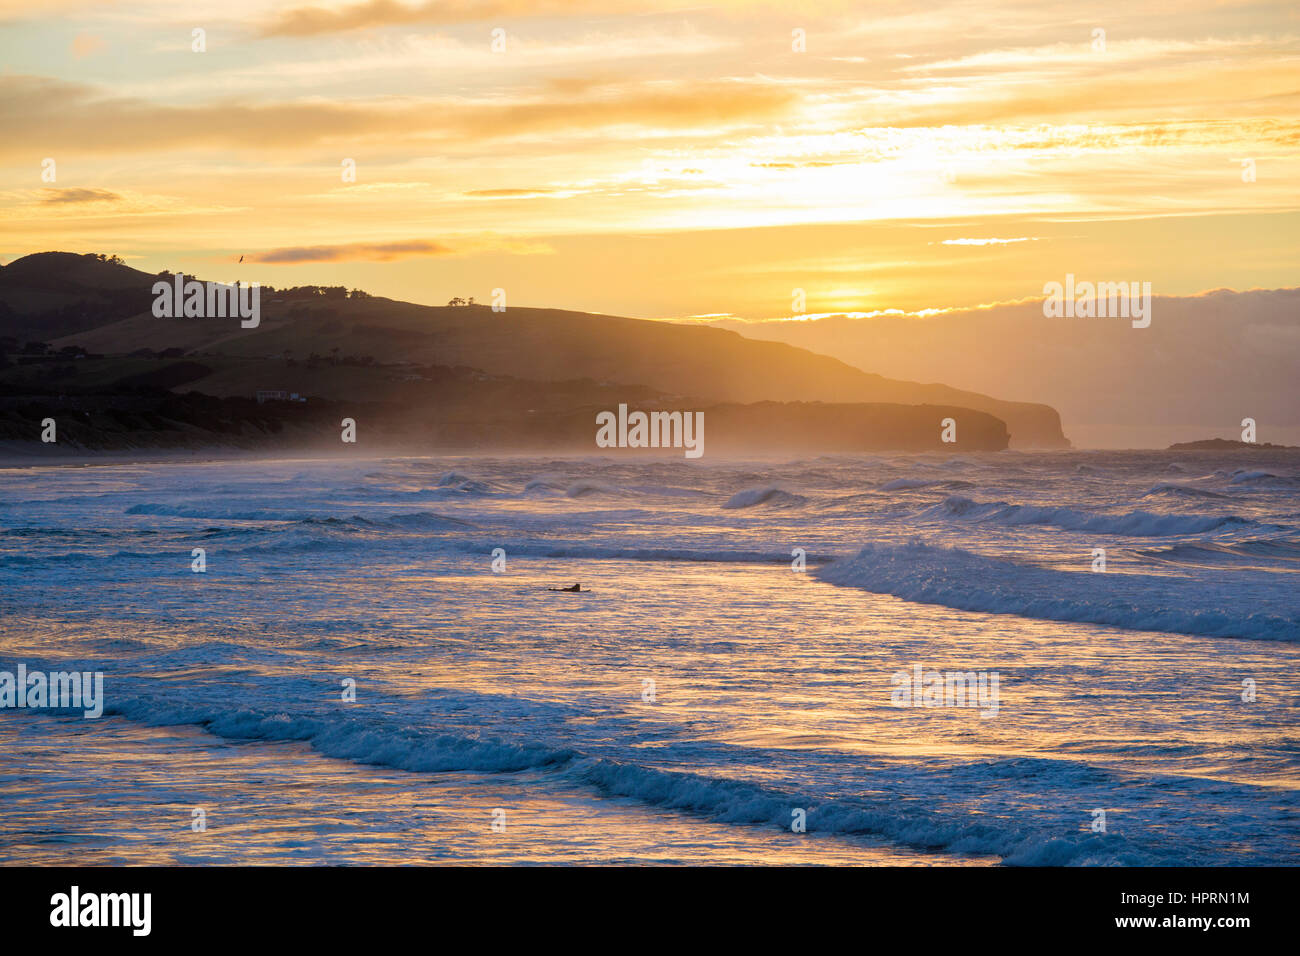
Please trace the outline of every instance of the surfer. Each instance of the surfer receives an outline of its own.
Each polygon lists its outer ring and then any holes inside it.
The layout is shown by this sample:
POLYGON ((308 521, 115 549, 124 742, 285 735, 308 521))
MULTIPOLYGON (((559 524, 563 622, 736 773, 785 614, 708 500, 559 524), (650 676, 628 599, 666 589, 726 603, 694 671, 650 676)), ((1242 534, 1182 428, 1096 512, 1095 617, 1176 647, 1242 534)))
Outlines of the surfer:
POLYGON ((548 588, 548 591, 559 592, 568 592, 577 593, 582 591, 580 583, 575 583, 572 587, 562 588, 548 588))

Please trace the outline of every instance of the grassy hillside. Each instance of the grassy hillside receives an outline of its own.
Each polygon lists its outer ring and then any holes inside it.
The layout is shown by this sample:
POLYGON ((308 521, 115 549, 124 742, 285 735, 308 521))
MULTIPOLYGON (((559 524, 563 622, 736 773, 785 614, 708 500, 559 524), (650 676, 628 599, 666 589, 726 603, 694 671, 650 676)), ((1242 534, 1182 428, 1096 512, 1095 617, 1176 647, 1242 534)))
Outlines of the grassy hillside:
POLYGON ((95 353, 122 354, 141 349, 179 348, 214 370, 185 387, 216 395, 251 395, 256 388, 282 387, 335 397, 363 392, 370 398, 384 398, 362 371, 330 369, 314 376, 303 367, 312 357, 368 357, 375 365, 413 364, 472 367, 491 375, 546 381, 581 379, 635 385, 713 403, 794 402, 925 404, 962 407, 984 412, 1006 422, 1015 446, 1062 447, 1067 445, 1056 411, 1045 405, 1009 402, 944 386, 886 379, 822 355, 780 343, 752 340, 726 330, 560 310, 513 307, 496 314, 487 306, 427 307, 380 298, 263 290, 260 327, 244 330, 237 319, 157 319, 150 313, 148 288, 156 278, 111 262, 78 263, 84 257, 45 253, 22 258, 0 270, 0 335, 34 338, 42 322, 51 323, 43 338, 58 347, 76 345, 95 353), (212 362, 213 357, 282 362, 277 382, 267 382, 265 368, 212 362), (40 312, 51 300, 39 297, 60 286, 59 312, 40 312), (137 310, 124 314, 127 295, 143 291, 144 301, 137 310))

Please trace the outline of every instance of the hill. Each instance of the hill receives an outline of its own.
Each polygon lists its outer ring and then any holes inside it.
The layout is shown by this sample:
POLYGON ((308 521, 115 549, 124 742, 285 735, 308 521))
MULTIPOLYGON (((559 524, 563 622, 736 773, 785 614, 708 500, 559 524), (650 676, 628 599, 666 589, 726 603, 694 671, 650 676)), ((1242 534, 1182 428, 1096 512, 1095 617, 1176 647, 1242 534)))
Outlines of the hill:
MULTIPOLYGON (((96 354, 123 355, 143 349, 179 349, 193 358, 209 355, 248 360, 281 360, 284 380, 307 374, 312 357, 339 356, 368 357, 375 365, 409 364, 470 367, 492 375, 547 382, 581 379, 642 387, 711 404, 771 401, 944 406, 977 410, 1004 421, 1016 447, 1068 447, 1056 410, 1044 405, 1006 401, 946 386, 888 379, 795 346, 750 339, 728 330, 563 310, 517 307, 496 314, 487 306, 429 307, 335 289, 262 290, 260 325, 251 330, 230 319, 157 319, 151 314, 153 276, 101 257, 39 252, 0 268, 0 337, 49 341, 57 348, 79 347, 96 354)), ((218 396, 249 396, 268 385, 266 368, 251 363, 222 367, 186 383, 186 388, 218 396)), ((386 401, 384 382, 356 383, 351 372, 334 374, 340 388, 362 399, 386 401)), ((317 385, 285 386, 343 398, 317 385)))
MULTIPOLYGON (((1296 402, 1296 370, 1300 362, 1300 288, 1207 291, 1195 295, 1153 295, 1149 327, 1136 329, 1126 319, 1046 318, 1039 298, 947 312, 922 318, 913 315, 829 316, 801 321, 745 322, 725 319, 713 324, 752 337, 832 354, 890 377, 905 379, 922 375, 964 389, 1048 403, 1059 411, 1075 444, 1090 447, 1156 448, 1238 429, 1242 417, 1254 418, 1270 441, 1300 445, 1300 402, 1296 402)), ((1025 290, 1031 296, 1041 285, 1025 290)))

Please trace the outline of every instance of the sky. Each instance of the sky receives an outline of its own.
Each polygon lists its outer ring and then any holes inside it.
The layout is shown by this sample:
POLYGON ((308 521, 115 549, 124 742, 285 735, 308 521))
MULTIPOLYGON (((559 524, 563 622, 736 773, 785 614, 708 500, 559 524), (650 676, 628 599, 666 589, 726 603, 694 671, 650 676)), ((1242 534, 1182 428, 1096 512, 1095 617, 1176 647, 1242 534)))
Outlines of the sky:
POLYGON ((1156 295, 1300 286, 1300 6, 1290 2, 1108 0, 1085 4, 1022 1, 625 3, 621 0, 496 0, 170 3, 0 2, 0 262, 45 249, 116 254, 135 267, 273 284, 343 285, 429 305, 504 288, 508 302, 656 318, 757 319, 894 310, 918 314, 1041 297, 1044 284, 1071 273, 1094 280, 1151 282, 1156 295))

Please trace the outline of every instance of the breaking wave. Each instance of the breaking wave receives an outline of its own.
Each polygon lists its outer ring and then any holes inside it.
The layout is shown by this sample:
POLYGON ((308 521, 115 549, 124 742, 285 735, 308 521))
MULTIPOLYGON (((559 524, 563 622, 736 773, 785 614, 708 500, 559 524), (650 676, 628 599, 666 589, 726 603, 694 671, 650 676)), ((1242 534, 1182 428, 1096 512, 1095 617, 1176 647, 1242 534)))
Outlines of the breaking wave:
POLYGON ((807 498, 784 490, 774 486, 747 489, 735 494, 721 506, 726 509, 742 509, 765 505, 775 507, 796 507, 807 503, 807 498))
POLYGON ((1258 522, 1236 515, 1166 514, 1138 511, 1122 514, 1110 514, 1077 510, 1069 508, 1011 504, 1006 502, 979 502, 960 496, 950 496, 940 503, 922 511, 919 516, 924 518, 957 519, 1007 526, 1044 525, 1071 531, 1083 531, 1091 533, 1136 536, 1161 536, 1185 534, 1203 534, 1218 530, 1253 527, 1261 527, 1258 522))
POLYGON ((1152 575, 1061 571, 987 557, 959 549, 915 543, 906 545, 869 545, 853 557, 833 562, 814 573, 830 583, 884 593, 920 603, 940 605, 961 610, 1015 615, 1037 619, 1106 625, 1128 629, 1180 633, 1213 637, 1300 641, 1300 611, 1283 600, 1275 610, 1254 610, 1234 581, 1217 588, 1202 580, 1184 580, 1152 575))

